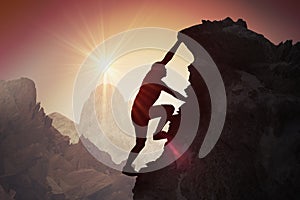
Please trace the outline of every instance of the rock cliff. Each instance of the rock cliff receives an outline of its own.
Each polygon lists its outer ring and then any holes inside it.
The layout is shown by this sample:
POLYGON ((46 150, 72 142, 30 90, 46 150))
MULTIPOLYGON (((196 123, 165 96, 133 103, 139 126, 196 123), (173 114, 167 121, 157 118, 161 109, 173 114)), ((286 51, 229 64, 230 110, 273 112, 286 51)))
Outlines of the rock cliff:
MULTIPOLYGON (((134 199, 185 199, 189 200, 212 199, 252 199, 299 199, 300 172, 299 168, 300 160, 300 92, 299 88, 300 82, 300 42, 293 45, 291 40, 275 45, 261 35, 249 30, 245 21, 240 19, 235 22, 230 18, 220 21, 201 21, 203 23, 180 31, 195 40, 207 50, 217 65, 224 81, 227 95, 227 114, 225 124, 220 139, 212 151, 203 160, 197 156, 202 143, 206 128, 205 121, 209 120, 209 109, 205 109, 209 104, 205 93, 198 92, 199 105, 204 108, 204 113, 201 112, 203 124, 200 124, 195 140, 187 152, 180 158, 185 164, 177 162, 163 169, 153 172, 140 174, 137 178, 134 190, 134 199)), ((205 90, 205 84, 201 79, 201 75, 190 69, 190 79, 191 87, 198 91, 205 90)), ((190 134, 187 129, 186 134, 190 134)))

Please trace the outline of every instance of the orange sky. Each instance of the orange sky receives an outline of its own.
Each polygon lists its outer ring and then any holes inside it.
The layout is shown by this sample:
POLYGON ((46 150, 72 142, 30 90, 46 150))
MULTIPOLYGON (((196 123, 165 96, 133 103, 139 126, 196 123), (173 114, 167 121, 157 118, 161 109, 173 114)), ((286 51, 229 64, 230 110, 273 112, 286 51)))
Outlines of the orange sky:
POLYGON ((0 9, 0 27, 1 31, 0 44, 0 79, 12 79, 20 77, 29 77, 35 81, 38 89, 38 97, 47 112, 57 111, 71 117, 73 83, 79 67, 88 52, 107 37, 132 28, 154 26, 178 30, 192 25, 201 23, 201 19, 220 20, 228 16, 234 19, 242 18, 247 21, 248 27, 256 32, 264 34, 267 38, 276 44, 289 39, 300 42, 299 18, 299 1, 295 0, 278 1, 266 0, 226 0, 213 0, 209 1, 197 0, 186 1, 178 0, 134 0, 122 1, 118 0, 102 1, 91 0, 87 1, 71 0, 54 0, 48 1, 32 0, 20 1, 10 1, 6 4, 2 3, 0 9))

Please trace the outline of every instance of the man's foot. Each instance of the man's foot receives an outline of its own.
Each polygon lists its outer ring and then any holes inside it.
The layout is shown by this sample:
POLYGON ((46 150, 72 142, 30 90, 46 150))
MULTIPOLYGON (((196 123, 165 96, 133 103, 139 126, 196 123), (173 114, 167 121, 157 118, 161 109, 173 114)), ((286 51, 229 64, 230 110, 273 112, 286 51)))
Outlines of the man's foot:
POLYGON ((168 138, 168 136, 167 132, 163 131, 160 131, 160 132, 156 134, 153 136, 153 140, 157 140, 166 139, 168 138))
POLYGON ((134 173, 130 172, 122 171, 122 174, 129 176, 138 176, 139 173, 137 172, 134 173))
POLYGON ((135 171, 135 169, 131 166, 125 165, 123 168, 122 172, 124 175, 131 176, 137 176, 139 173, 135 171))

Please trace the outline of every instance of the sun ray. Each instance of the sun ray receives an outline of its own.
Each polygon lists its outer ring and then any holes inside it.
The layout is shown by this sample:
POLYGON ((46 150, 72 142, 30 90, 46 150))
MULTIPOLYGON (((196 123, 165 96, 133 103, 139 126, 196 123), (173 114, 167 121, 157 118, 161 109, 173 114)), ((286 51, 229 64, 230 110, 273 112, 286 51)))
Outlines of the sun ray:
POLYGON ((97 43, 97 40, 90 28, 84 16, 80 10, 79 13, 79 14, 83 23, 88 34, 89 38, 91 41, 90 47, 93 48, 94 48, 99 44, 99 40, 97 43))

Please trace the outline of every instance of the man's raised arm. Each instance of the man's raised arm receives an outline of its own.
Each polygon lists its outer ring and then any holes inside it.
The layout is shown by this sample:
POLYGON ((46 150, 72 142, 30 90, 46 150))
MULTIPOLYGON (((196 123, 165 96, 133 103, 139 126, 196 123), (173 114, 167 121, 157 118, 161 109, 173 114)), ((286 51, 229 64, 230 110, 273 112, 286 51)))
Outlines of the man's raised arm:
POLYGON ((168 52, 165 56, 162 61, 158 62, 159 63, 165 65, 172 59, 179 46, 181 42, 178 40, 177 41, 173 46, 168 52))

